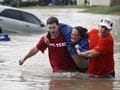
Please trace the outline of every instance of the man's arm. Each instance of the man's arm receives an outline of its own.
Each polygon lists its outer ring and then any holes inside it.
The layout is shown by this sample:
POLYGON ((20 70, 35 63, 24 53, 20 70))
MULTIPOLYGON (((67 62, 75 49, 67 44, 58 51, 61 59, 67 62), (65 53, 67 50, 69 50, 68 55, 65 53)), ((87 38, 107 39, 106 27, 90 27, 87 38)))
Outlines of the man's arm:
POLYGON ((79 52, 81 51, 78 49, 76 49, 78 55, 84 57, 88 57, 88 58, 100 55, 100 52, 99 52, 95 50, 94 49, 83 52, 79 52))
POLYGON ((34 55, 39 51, 37 47, 32 47, 34 48, 31 48, 29 52, 24 56, 26 57, 23 57, 23 58, 19 60, 19 65, 22 65, 26 60, 34 55))
POLYGON ((23 58, 19 60, 19 65, 21 65, 29 58, 36 54, 39 50, 43 53, 44 53, 44 52, 47 47, 47 45, 44 41, 44 37, 41 37, 41 38, 37 44, 35 45, 37 46, 35 46, 29 50, 29 51, 23 58))

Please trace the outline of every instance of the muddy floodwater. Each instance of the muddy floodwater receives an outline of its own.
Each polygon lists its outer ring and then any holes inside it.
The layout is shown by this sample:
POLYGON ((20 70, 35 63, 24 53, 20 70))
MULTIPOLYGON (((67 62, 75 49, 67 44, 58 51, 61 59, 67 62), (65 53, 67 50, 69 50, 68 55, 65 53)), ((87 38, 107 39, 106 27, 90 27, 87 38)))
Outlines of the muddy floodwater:
POLYGON ((114 24, 114 25, 112 33, 114 38, 115 44, 115 48, 114 46, 115 52, 114 56, 115 60, 115 79, 91 79, 87 78, 87 75, 80 73, 76 72, 72 73, 68 72, 64 73, 52 73, 48 58, 48 54, 47 49, 43 55, 41 52, 31 58, 27 61, 21 66, 18 65, 18 61, 27 53, 29 49, 35 45, 40 38, 43 33, 39 34, 14 34, 9 34, 12 41, 8 42, 0 42, 0 90, 120 90, 120 16, 104 15, 97 14, 83 13, 78 9, 25 9, 25 10, 33 13, 39 17, 44 22, 46 22, 46 19, 50 16, 57 16, 60 21, 61 22, 69 24, 73 26, 81 25, 89 29, 96 28, 100 19, 105 17, 109 17, 113 20, 114 24))

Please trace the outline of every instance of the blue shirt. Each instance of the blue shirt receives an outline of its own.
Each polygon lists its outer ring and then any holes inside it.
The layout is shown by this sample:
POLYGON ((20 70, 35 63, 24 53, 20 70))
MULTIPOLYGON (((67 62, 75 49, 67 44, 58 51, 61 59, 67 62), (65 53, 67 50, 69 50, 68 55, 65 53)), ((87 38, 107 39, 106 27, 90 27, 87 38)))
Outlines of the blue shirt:
MULTIPOLYGON (((59 30, 65 38, 67 44, 67 48, 68 50, 70 55, 74 55, 77 54, 75 47, 75 45, 71 40, 71 33, 73 28, 70 26, 66 24, 60 23, 59 26, 59 30)), ((77 44, 78 46, 79 44, 79 49, 81 52, 86 51, 89 49, 89 44, 87 38, 88 37, 84 37, 84 38, 80 40, 77 44)))

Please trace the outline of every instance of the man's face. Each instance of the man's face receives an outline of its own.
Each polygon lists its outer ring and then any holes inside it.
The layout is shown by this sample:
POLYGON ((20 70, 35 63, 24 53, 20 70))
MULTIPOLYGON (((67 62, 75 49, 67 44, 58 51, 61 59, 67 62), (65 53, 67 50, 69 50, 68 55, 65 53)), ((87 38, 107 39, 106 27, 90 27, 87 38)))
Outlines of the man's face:
POLYGON ((108 35, 111 30, 108 29, 104 26, 99 26, 99 35, 100 37, 104 37, 108 35))
POLYGON ((49 30, 50 34, 55 36, 56 35, 59 33, 58 27, 59 28, 57 24, 55 23, 52 24, 49 24, 47 25, 49 30))

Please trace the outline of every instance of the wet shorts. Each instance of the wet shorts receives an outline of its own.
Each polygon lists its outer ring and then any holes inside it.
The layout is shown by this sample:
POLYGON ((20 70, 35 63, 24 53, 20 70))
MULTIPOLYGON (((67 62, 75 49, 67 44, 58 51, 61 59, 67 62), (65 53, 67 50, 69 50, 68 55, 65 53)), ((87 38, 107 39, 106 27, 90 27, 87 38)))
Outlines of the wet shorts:
POLYGON ((88 68, 77 68, 77 71, 81 73, 86 73, 88 68))

